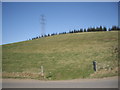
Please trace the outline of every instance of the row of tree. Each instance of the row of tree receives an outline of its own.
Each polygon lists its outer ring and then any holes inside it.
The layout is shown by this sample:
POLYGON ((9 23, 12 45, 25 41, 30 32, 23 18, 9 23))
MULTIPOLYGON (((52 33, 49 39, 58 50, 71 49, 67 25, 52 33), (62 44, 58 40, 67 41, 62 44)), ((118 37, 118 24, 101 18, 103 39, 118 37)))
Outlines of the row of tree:
POLYGON ((45 35, 35 37, 31 39, 28 40, 31 40, 38 39, 39 38, 51 36, 63 34, 71 33, 75 33, 88 32, 94 32, 107 31, 116 31, 120 30, 120 27, 116 26, 111 26, 113 27, 108 29, 105 27, 100 26, 98 27, 94 28, 96 27, 91 27, 86 29, 82 29, 82 28, 78 30, 75 30, 75 29, 71 31, 67 32, 58 33, 54 33, 45 35))

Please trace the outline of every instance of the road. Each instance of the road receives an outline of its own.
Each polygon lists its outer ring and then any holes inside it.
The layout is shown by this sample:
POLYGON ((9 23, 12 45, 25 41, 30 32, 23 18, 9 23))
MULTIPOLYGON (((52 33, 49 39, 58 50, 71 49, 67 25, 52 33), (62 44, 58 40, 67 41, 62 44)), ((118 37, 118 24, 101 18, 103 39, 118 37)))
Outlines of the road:
POLYGON ((118 77, 112 77, 112 78, 96 79, 83 79, 69 80, 53 81, 48 81, 32 80, 27 80, 11 79, 3 79, 2 83, 2 87, 5 88, 118 88, 118 77))

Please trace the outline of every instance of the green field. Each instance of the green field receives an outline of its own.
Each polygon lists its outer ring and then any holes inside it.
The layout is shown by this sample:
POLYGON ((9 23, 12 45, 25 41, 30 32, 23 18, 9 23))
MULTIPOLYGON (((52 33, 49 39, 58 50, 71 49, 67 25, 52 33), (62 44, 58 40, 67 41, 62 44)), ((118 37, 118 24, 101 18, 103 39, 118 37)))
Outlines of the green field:
POLYGON ((118 61, 117 57, 118 51, 118 31, 110 31, 106 32, 91 32, 67 34, 58 35, 46 37, 41 38, 33 40, 21 42, 11 44, 7 44, 2 46, 2 62, 3 78, 22 78, 35 79, 56 80, 64 80, 80 78, 100 78, 104 77, 117 76, 118 74, 118 61), (98 71, 94 72, 92 63, 93 59, 97 61, 97 65, 98 71), (44 79, 40 74, 41 70, 41 66, 43 66, 44 70, 44 79))

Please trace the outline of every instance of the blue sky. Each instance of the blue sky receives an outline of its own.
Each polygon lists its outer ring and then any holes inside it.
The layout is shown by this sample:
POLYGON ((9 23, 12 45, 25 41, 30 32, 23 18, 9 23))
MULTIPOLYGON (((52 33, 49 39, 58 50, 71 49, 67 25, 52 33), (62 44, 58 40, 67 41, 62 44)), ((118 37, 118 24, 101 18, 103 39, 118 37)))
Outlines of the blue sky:
POLYGON ((39 36, 41 34, 41 30, 40 19, 41 14, 44 14, 46 19, 45 32, 46 34, 50 33, 57 33, 76 29, 100 26, 100 25, 103 26, 110 27, 113 25, 118 25, 118 6, 117 2, 55 2, 15 2, 3 2, 2 5, 2 36, 3 40, 2 43, 5 44, 22 41, 29 39, 33 37, 39 36))

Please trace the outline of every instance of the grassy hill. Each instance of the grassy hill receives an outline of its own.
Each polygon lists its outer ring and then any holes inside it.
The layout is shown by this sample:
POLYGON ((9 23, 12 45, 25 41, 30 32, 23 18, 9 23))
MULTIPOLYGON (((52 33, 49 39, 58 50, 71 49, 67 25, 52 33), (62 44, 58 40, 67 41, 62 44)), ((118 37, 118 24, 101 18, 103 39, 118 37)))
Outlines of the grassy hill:
POLYGON ((89 32, 81 33, 67 34, 51 36, 38 39, 34 40, 27 41, 10 44, 4 45, 2 46, 3 52, 2 62, 3 72, 3 78, 24 78, 39 79, 43 79, 43 78, 40 74, 41 70, 41 66, 43 66, 44 70, 44 79, 61 80, 65 79, 86 78, 98 78, 112 76, 116 76, 118 72, 118 62, 117 58, 118 46, 118 31, 113 31, 109 32, 89 32), (97 62, 98 71, 94 73, 92 62, 94 60, 98 61, 97 62))

